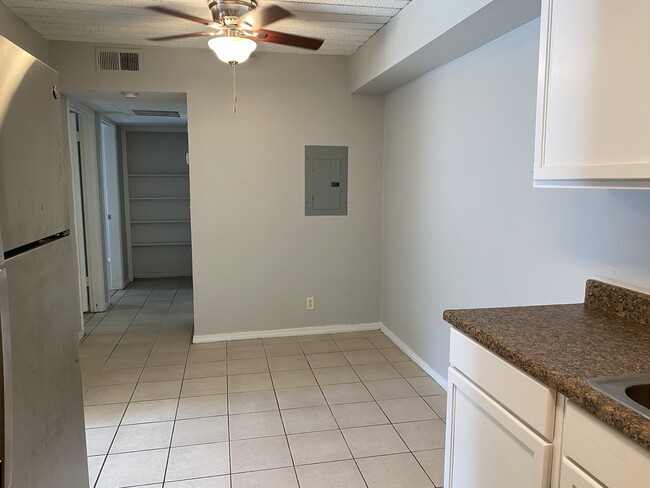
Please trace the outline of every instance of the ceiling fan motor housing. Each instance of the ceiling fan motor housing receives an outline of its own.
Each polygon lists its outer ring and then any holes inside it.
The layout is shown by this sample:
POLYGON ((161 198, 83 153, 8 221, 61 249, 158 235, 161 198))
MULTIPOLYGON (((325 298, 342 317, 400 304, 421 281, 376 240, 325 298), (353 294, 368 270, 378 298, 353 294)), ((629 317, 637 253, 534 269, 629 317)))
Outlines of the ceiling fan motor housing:
MULTIPOLYGON (((270 4, 258 9, 258 0, 207 0, 207 5, 210 9, 213 17, 211 22, 180 11, 158 5, 146 7, 148 10, 193 22, 212 29, 208 31, 150 38, 153 41, 162 41, 200 37, 211 37, 209 44, 211 48, 222 45, 226 42, 234 49, 235 43, 241 48, 246 44, 254 49, 255 41, 277 44, 314 50, 318 50, 323 44, 324 40, 269 30, 264 28, 281 20, 293 17, 292 13, 279 6, 270 4)), ((246 60, 250 53, 251 49, 246 55, 246 60)))
POLYGON ((257 0, 208 0, 208 7, 210 8, 212 15, 214 21, 221 24, 227 24, 240 17, 250 11, 258 7, 258 3, 257 0), (228 18, 230 22, 226 22, 228 18))

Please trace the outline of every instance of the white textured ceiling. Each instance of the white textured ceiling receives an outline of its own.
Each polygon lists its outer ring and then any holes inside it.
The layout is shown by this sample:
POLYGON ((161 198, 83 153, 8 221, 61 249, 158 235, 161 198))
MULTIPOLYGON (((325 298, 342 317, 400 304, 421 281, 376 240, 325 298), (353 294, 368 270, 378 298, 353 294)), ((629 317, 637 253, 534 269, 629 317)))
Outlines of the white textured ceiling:
MULTIPOLYGON (((13 11, 47 39, 105 44, 141 45, 162 45, 178 47, 206 47, 206 38, 201 38, 155 43, 145 40, 149 37, 172 35, 203 30, 200 25, 181 19, 166 16, 144 9, 148 6, 164 6, 207 19, 211 18, 206 0, 175 0, 171 1, 149 0, 1 0, 13 11)), ((317 54, 338 55, 350 55, 412 0, 333 0, 326 2, 319 0, 283 0, 279 1, 259 0, 260 6, 273 3, 285 8, 293 13, 295 17, 272 24, 268 29, 305 36, 322 38, 326 41, 317 54)), ((258 42, 261 49, 266 51, 307 53, 311 51, 258 42)))
POLYGON ((156 125, 183 126, 187 125, 187 113, 186 94, 179 93, 139 92, 136 98, 126 98, 122 92, 104 91, 78 91, 73 93, 67 93, 75 100, 89 106, 99 113, 119 124, 127 126, 136 125, 156 125), (174 111, 179 113, 180 117, 173 117, 139 116, 135 114, 134 110, 174 111))

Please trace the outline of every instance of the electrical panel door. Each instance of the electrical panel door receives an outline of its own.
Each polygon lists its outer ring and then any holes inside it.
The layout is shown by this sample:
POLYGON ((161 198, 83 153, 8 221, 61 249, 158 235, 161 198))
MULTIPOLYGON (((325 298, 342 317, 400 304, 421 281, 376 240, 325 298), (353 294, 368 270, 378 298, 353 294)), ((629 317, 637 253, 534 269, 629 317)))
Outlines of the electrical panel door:
POLYGON ((347 215, 347 182, 348 148, 333 146, 305 146, 305 215, 347 215))

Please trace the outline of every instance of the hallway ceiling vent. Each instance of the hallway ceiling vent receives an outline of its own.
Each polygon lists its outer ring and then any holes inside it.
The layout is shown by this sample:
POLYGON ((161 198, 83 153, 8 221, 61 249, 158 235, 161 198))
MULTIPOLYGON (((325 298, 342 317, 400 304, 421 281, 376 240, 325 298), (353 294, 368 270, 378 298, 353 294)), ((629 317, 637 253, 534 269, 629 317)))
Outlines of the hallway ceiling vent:
POLYGON ((114 72, 118 71, 123 72, 140 72, 140 60, 138 51, 127 51, 121 50, 117 51, 103 48, 96 48, 96 64, 98 72, 114 72))
POLYGON ((142 110, 134 109, 133 112, 136 115, 146 117, 161 117, 180 118, 180 113, 176 111, 154 110, 142 110))

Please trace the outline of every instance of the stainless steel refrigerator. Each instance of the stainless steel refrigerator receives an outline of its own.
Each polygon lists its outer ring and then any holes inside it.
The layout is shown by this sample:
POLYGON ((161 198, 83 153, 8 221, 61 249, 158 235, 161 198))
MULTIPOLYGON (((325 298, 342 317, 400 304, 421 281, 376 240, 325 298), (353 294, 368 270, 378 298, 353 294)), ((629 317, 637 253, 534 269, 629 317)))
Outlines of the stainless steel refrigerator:
POLYGON ((81 327, 80 301, 75 249, 70 233, 70 222, 68 173, 62 157, 61 107, 56 91, 57 73, 6 39, 0 36, 0 321, 2 344, 3 437, 0 447, 4 488, 87 488, 88 484, 78 340, 81 327))

